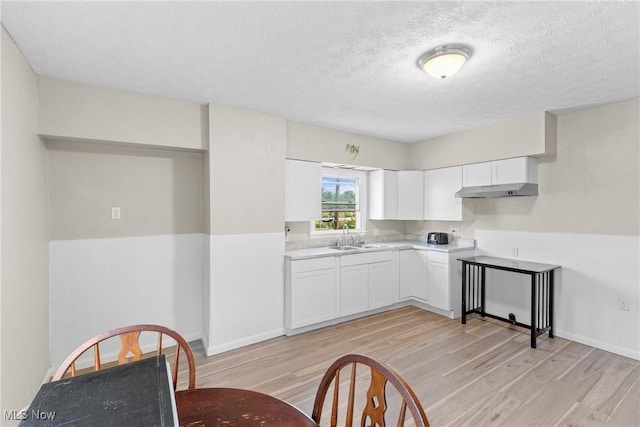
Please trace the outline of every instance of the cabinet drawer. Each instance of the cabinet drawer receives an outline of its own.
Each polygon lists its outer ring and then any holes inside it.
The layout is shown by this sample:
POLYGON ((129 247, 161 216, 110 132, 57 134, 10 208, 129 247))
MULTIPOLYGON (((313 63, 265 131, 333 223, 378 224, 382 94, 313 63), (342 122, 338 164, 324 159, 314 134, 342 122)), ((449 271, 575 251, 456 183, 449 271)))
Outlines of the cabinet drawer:
POLYGON ((389 261, 392 259, 392 251, 380 251, 378 252, 373 252, 357 254, 347 255, 343 255, 341 258, 341 266, 349 266, 354 265, 374 263, 378 262, 389 261))
POLYGON ((295 260, 291 261, 291 273, 295 273, 311 271, 334 268, 336 265, 334 256, 325 257, 301 260, 295 260))
POLYGON ((428 257, 429 261, 431 261, 443 263, 449 263, 449 253, 445 252, 429 251, 428 257))

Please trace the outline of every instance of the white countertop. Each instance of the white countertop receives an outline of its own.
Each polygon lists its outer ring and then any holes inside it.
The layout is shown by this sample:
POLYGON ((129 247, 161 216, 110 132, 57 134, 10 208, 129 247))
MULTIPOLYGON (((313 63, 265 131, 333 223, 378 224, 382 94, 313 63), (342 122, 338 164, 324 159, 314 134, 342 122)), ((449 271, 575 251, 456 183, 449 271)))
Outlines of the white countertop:
POLYGON ((455 239, 452 243, 444 245, 427 244, 425 241, 414 241, 410 240, 381 242, 373 242, 372 245, 381 246, 374 248, 365 248, 354 250, 340 250, 327 247, 306 248, 290 250, 285 251, 285 256, 293 260, 306 259, 330 256, 337 256, 369 252, 396 250, 408 250, 410 249, 435 251, 448 253, 453 252, 473 250, 475 247, 475 241, 470 239, 455 239))

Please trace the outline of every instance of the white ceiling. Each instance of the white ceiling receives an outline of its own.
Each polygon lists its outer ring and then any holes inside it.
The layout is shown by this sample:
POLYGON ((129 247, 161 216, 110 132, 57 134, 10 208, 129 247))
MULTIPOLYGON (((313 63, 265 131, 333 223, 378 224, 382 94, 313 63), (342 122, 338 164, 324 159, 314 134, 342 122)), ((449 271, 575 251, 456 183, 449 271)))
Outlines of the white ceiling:
POLYGON ((243 107, 282 116, 287 119, 406 142, 413 142, 540 111, 560 112, 640 96, 640 2, 615 2, 183 2, 2 2, 1 20, 37 74, 199 102, 243 107), (461 71, 446 80, 437 80, 423 73, 415 64, 419 55, 435 46, 460 42, 471 46, 475 54, 461 71))

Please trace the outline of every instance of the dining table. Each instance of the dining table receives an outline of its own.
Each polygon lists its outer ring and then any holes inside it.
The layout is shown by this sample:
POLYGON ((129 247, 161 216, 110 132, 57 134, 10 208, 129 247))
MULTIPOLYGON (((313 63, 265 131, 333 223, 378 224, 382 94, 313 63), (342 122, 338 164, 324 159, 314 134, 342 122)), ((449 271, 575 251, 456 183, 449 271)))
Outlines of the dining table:
POLYGON ((318 427, 317 423, 312 420, 309 416, 291 404, 272 396, 251 390, 232 388, 197 388, 175 392, 175 399, 180 427, 215 427, 219 426, 252 427, 318 427))
POLYGON ((19 427, 82 427, 86 426, 97 427, 146 426, 171 427, 178 425, 170 370, 164 355, 160 355, 71 377, 43 384, 28 408, 17 413, 14 419, 20 419, 19 427))

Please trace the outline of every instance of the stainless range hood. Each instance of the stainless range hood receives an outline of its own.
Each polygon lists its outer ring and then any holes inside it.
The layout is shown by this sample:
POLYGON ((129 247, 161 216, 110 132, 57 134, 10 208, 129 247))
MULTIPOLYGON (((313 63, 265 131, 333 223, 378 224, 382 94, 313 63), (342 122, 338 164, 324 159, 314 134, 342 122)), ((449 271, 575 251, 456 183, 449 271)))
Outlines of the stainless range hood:
POLYGON ((456 198, 493 198, 519 196, 529 196, 538 195, 538 183, 513 183, 511 184, 505 184, 482 186, 468 187, 464 187, 454 194, 456 198))

